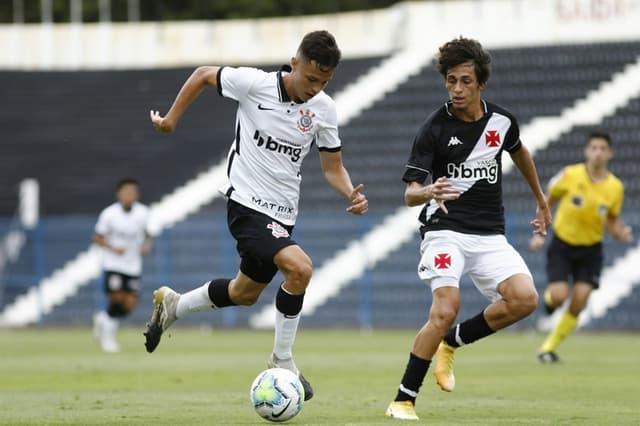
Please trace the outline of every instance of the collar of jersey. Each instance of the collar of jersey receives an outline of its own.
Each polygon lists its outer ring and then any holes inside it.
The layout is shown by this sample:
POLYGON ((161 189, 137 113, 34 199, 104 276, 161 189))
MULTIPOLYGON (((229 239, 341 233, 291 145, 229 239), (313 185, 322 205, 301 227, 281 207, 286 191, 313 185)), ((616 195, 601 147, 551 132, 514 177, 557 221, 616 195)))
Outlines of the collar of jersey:
MULTIPOLYGON (((447 115, 451 118, 457 118, 451 113, 450 109, 449 109, 452 104, 452 101, 447 101, 445 104, 445 108, 447 115)), ((482 116, 486 116, 489 113, 487 105, 484 99, 481 99, 481 102, 483 106, 484 111, 484 115, 482 116)))
MULTIPOLYGON (((286 64, 281 66, 280 70, 277 73, 277 83, 278 87, 279 101, 283 103, 294 102, 290 98, 286 91, 282 74, 283 72, 290 73, 292 70, 291 66, 286 64)), ((298 103, 304 103, 302 102, 295 102, 298 103)))

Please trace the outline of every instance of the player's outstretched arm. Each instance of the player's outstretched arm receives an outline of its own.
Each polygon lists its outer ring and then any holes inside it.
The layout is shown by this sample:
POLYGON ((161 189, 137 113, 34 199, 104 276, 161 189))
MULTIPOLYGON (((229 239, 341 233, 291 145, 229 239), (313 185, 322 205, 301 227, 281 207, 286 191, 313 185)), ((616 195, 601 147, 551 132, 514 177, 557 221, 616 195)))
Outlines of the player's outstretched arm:
MULTIPOLYGON (((544 245, 545 239, 545 235, 539 234, 541 233, 534 233, 529 241, 529 249, 534 252, 539 250, 544 245)), ((549 211, 553 210, 558 201, 559 200, 548 194, 546 199, 549 211)), ((551 194, 551 185, 549 185, 548 193, 551 194)))
POLYGON ((520 149, 510 154, 514 163, 526 180, 533 194, 537 204, 536 213, 536 218, 530 222, 534 229, 533 234, 546 235, 547 229, 551 224, 551 217, 550 210, 540 184, 534 162, 527 148, 522 144, 520 149))
POLYGON ((365 195, 361 192, 365 184, 360 184, 354 188, 350 177, 343 165, 341 152, 336 152, 320 151, 321 165, 324 177, 335 190, 350 201, 350 206, 345 210, 350 213, 360 215, 365 214, 368 210, 368 201, 365 195))
POLYGON ((162 132, 170 132, 174 131, 180 118, 184 113, 189 105, 193 102, 207 85, 217 88, 217 83, 216 79, 219 67, 215 66, 201 66, 194 71, 181 88, 166 116, 160 115, 159 111, 153 110, 150 111, 150 118, 153 125, 156 129, 162 132))

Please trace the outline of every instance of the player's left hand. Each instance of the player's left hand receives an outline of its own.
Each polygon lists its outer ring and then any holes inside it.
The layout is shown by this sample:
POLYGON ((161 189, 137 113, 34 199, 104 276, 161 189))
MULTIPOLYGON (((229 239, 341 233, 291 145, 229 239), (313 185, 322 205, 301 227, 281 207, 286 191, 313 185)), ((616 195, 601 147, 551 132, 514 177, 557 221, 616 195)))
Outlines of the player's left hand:
POLYGON ((364 187, 364 184, 360 184, 355 188, 354 188, 349 197, 351 204, 346 210, 348 212, 353 214, 360 215, 365 214, 368 210, 368 201, 365 195, 361 192, 364 187))
POLYGON ((530 222, 534 229, 533 233, 537 235, 546 236, 547 234, 547 229, 551 224, 551 216, 549 208, 547 203, 543 202, 538 204, 536 211, 536 218, 530 222))

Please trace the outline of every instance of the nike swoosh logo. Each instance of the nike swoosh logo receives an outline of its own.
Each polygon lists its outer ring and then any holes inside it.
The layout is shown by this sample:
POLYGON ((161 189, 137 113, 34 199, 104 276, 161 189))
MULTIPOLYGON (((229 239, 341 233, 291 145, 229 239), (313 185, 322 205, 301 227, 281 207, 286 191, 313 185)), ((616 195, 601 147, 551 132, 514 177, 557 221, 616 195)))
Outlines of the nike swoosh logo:
POLYGON ((273 108, 269 108, 265 107, 261 104, 258 104, 258 109, 261 110, 274 110, 273 108))
POLYGON ((277 418, 284 414, 287 409, 288 409, 292 402, 293 401, 289 400, 284 408, 279 412, 274 412, 272 413, 272 417, 277 418))

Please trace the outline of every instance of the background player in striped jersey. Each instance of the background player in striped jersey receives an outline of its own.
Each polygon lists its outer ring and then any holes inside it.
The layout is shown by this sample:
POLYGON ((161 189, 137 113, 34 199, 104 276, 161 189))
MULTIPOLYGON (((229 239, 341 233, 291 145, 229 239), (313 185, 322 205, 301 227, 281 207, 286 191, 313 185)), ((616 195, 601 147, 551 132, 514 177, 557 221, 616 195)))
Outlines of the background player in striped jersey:
POLYGON ((490 56, 477 41, 458 37, 439 48, 438 68, 444 79, 450 100, 429 116, 418 132, 402 179, 406 182, 405 201, 408 206, 425 205, 420 214, 422 241, 418 274, 432 289, 432 301, 428 322, 422 327, 415 339, 397 395, 387 408, 386 416, 407 420, 417 420, 414 404, 432 358, 437 351, 436 381, 444 391, 454 390, 453 357, 457 347, 474 342, 514 323, 533 312, 537 304, 537 295, 531 274, 521 257, 504 237, 504 219, 501 184, 502 178, 501 160, 503 149, 507 151, 529 185, 537 205, 536 218, 531 222, 536 233, 545 234, 550 218, 548 207, 531 156, 520 140, 517 121, 509 112, 482 99, 481 92, 487 85, 490 72, 490 56), (467 271, 476 286, 492 303, 476 316, 451 327, 457 315, 460 304, 459 280, 467 271))
MULTIPOLYGON (((568 308, 554 327, 540 349, 538 359, 544 363, 558 362, 559 358, 555 352, 556 348, 576 328, 578 316, 585 307, 592 290, 598 288, 603 261, 603 250, 602 243, 605 227, 614 238, 628 242, 632 241, 632 228, 621 221, 619 217, 624 197, 624 188, 622 182, 608 170, 608 164, 613 155, 610 136, 602 131, 594 131, 589 136, 584 152, 586 162, 567 166, 550 181, 548 193, 548 203, 551 207, 558 206, 553 223, 554 234, 547 253, 547 274, 548 284, 543 297, 546 312, 550 314, 569 297, 569 279, 574 280, 568 308)), ((544 243, 544 237, 535 234, 530 241, 530 249, 539 250, 544 243)))
POLYGON ((329 184, 350 203, 347 212, 359 215, 368 211, 368 201, 362 192, 363 184, 354 188, 343 163, 334 101, 322 90, 332 78, 342 55, 333 36, 325 31, 316 31, 305 35, 294 57, 280 71, 268 73, 258 69, 209 66, 196 69, 183 86, 166 116, 162 117, 157 111, 151 111, 151 121, 156 128, 163 132, 173 131, 188 105, 208 86, 216 88, 219 94, 238 102, 235 137, 228 154, 228 184, 221 190, 228 198, 228 226, 236 241, 241 261, 240 269, 234 278, 218 278, 182 295, 165 286, 154 292, 154 312, 145 332, 147 349, 150 353, 156 348, 164 331, 176 320, 192 312, 235 305, 253 305, 279 269, 286 278, 277 292, 274 348, 268 362, 269 366, 287 368, 299 375, 305 389, 305 400, 313 396, 311 385, 300 373, 292 357, 292 346, 296 335, 305 292, 312 274, 312 261, 291 237, 298 211, 302 161, 314 144, 319 148, 322 171, 329 184))
POLYGON ((108 299, 106 309, 97 313, 94 317, 94 333, 99 340, 102 348, 106 352, 119 352, 119 346, 115 338, 120 319, 128 315, 137 305, 142 269, 142 256, 149 254, 151 247, 151 238, 147 232, 149 211, 147 206, 139 202, 139 184, 135 179, 125 178, 118 183, 116 189, 117 202, 113 203, 102 211, 95 226, 94 242, 103 248, 102 260, 104 289, 108 299))

